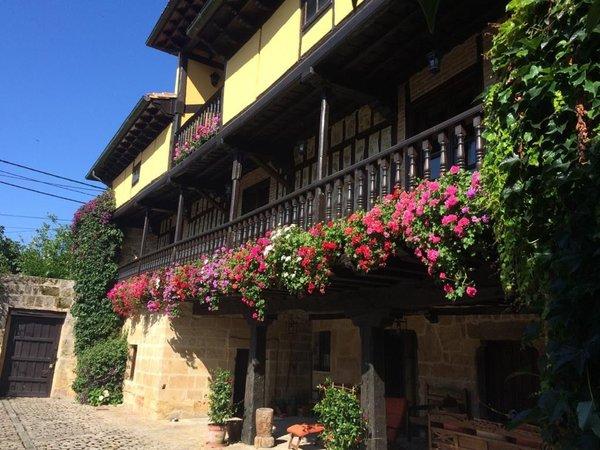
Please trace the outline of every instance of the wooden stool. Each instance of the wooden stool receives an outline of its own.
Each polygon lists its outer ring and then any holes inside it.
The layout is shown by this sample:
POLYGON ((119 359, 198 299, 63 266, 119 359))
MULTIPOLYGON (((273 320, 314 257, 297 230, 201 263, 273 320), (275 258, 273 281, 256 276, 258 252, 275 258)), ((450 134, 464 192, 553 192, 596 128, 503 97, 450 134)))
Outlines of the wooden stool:
POLYGON ((320 424, 305 424, 295 424, 287 428, 287 432, 291 434, 289 443, 288 448, 298 450, 301 439, 311 434, 319 434, 324 431, 324 426, 320 424), (293 442, 296 437, 298 442, 294 444, 293 442))

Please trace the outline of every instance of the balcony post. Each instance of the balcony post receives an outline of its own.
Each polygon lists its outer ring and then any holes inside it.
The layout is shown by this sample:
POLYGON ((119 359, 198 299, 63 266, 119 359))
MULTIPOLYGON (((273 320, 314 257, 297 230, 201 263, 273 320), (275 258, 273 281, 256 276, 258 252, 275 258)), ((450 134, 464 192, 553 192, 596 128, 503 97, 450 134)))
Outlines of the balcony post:
POLYGON ((146 208, 145 212, 143 228, 141 241, 140 245, 139 258, 143 257, 145 246, 145 242, 146 242, 149 225, 149 220, 150 210, 146 208))
POLYGON ((461 169, 465 167, 465 128, 460 124, 456 126, 454 131, 458 141, 457 143, 456 156, 456 165, 461 168, 461 169))
POLYGON ((447 146, 448 140, 445 132, 438 133, 438 142, 440 146, 440 175, 444 175, 448 168, 447 166, 448 162, 447 157, 447 146))
MULTIPOLYGON (((329 102, 326 88, 323 90, 321 96, 318 140, 317 161, 317 180, 321 180, 325 177, 328 142, 329 116, 329 102)), ((325 190, 320 186, 316 189, 315 198, 315 206, 316 223, 325 219, 325 190)))
POLYGON ((185 204, 184 195, 183 189, 179 191, 177 212, 176 219, 176 224, 175 231, 174 242, 178 242, 182 239, 183 229, 183 216, 185 204))
POLYGON ((242 434, 242 442, 248 445, 253 445, 256 432, 256 426, 255 419, 256 409, 265 406, 265 377, 266 355, 267 327, 265 322, 261 323, 249 318, 247 318, 250 328, 250 338, 249 359, 246 377, 244 407, 244 416, 242 434))
POLYGON ((482 121, 479 115, 473 118, 473 125, 475 130, 476 140, 475 138, 476 161, 476 169, 479 170, 481 169, 483 163, 484 151, 484 147, 482 135, 482 121))
POLYGON ((187 70, 188 58, 181 53, 179 55, 177 78, 177 96, 175 106, 175 112, 173 117, 171 138, 170 141, 169 167, 172 167, 174 150, 175 149, 177 133, 181 125, 181 119, 185 109, 186 88, 187 80, 187 70))
POLYGON ((229 221, 233 221, 236 217, 239 203, 240 189, 239 182, 241 178, 242 169, 241 156, 241 152, 237 151, 235 154, 232 166, 232 170, 231 181, 232 181, 231 194, 230 208, 229 215, 229 221))

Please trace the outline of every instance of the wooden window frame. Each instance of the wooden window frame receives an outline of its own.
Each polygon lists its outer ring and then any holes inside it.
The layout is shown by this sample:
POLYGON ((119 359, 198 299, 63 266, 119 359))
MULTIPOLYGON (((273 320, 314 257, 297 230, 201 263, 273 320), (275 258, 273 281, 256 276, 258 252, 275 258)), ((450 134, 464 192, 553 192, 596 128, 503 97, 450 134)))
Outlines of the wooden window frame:
POLYGON ((320 331, 313 332, 313 339, 316 339, 313 343, 313 349, 314 347, 313 356, 313 371, 322 372, 328 373, 331 372, 332 352, 332 332, 329 330, 324 330, 320 331), (327 352, 328 350, 328 360, 326 364, 324 358, 325 354, 324 349, 322 345, 322 336, 328 336, 327 352))
POLYGON ((141 161, 138 162, 133 164, 132 171, 132 187, 136 185, 139 182, 141 173, 141 161))
POLYGON ((334 0, 301 0, 302 16, 302 25, 301 29, 303 33, 307 31, 313 24, 317 22, 322 15, 332 6, 334 0), (317 3, 315 13, 311 17, 307 17, 307 6, 308 1, 314 1, 317 3))

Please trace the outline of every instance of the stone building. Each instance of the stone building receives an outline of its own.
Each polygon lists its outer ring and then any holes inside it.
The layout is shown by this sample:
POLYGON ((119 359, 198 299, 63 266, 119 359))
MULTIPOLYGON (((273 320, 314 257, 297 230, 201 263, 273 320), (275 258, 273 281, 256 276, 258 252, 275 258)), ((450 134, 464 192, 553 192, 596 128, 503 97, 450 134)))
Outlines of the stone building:
MULTIPOLYGON (((371 207, 376 198, 396 188, 410 189, 418 178, 435 179, 453 164, 472 171, 481 165, 486 146, 482 138, 483 116, 479 96, 493 81, 489 62, 483 57, 490 44, 491 23, 503 19, 504 2, 465 0, 441 3, 434 36, 430 34, 417 2, 392 0, 285 0, 250 2, 206 2, 202 0, 170 0, 151 33, 147 45, 179 57, 174 93, 151 93, 142 98, 90 170, 88 177, 102 180, 115 191, 117 206, 115 217, 127 235, 119 275, 121 279, 174 264, 191 262, 223 245, 235 246, 274 228, 292 223, 305 227, 371 207)), ((197 305, 185 305, 181 317, 171 319, 143 314, 126 322, 130 352, 130 367, 123 401, 157 417, 205 415, 209 371, 219 367, 231 369, 235 379, 234 399, 244 417, 244 442, 252 443, 254 410, 265 404, 292 415, 304 412, 320 396, 316 387, 327 379, 339 384, 360 386, 362 405, 370 426, 369 448, 385 448, 386 399, 405 399, 412 406, 431 405, 436 394, 453 391, 465 415, 502 421, 502 414, 526 406, 536 388, 535 377, 514 379, 509 376, 520 369, 535 372, 536 348, 520 346, 520 335, 534 317, 516 313, 505 300, 495 276, 482 276, 478 297, 448 304, 414 256, 402 253, 386 270, 366 276, 338 269, 328 295, 295 298, 276 292, 270 293, 266 322, 256 324, 238 302, 224 300, 218 312, 210 313, 197 305)))

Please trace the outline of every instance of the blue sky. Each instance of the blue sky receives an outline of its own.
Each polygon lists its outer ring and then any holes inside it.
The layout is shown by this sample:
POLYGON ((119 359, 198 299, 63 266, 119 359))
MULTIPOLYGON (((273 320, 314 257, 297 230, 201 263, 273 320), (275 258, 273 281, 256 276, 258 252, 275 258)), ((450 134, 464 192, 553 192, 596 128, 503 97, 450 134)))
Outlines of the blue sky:
MULTIPOLYGON (((173 91, 176 66, 176 57, 145 46, 145 41, 168 0, 42 0, 36 1, 0 0, 0 15, 3 19, 0 36, 0 159, 15 162, 83 181, 87 171, 143 93, 153 91, 173 91)), ((45 216, 50 212, 62 219, 70 219, 78 204, 19 190, 0 184, 0 224, 5 226, 9 237, 28 239, 43 220, 11 217, 5 215, 45 216)), ((82 200, 92 197, 9 177, 0 171, 0 180, 82 200)), ((0 170, 52 182, 62 182, 0 163, 0 170)))

